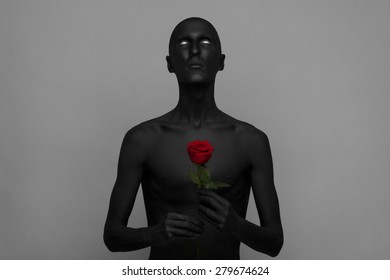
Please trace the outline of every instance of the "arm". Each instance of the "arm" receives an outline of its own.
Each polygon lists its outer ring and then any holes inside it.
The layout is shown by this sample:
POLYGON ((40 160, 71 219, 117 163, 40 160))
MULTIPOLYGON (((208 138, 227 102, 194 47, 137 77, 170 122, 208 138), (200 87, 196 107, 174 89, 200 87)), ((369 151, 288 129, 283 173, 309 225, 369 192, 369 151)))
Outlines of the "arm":
POLYGON ((166 217, 157 224, 151 227, 137 228, 133 228, 127 227, 128 219, 131 213, 143 174, 143 168, 151 146, 150 139, 152 139, 150 131, 136 127, 128 132, 123 141, 119 158, 117 178, 112 192, 106 221, 104 231, 104 241, 107 247, 111 251, 131 251, 141 249, 152 245, 159 246, 163 245, 174 238, 196 238, 203 230, 203 226, 197 219, 176 213, 167 213, 166 217))
POLYGON ((274 184, 273 173, 273 165, 269 142, 267 136, 258 130, 253 139, 254 150, 251 154, 252 165, 250 170, 251 182, 254 198, 261 224, 261 226, 258 226, 245 220, 241 222, 237 235, 238 239, 250 247, 256 250, 267 254, 271 256, 276 256, 280 251, 283 244, 283 232, 281 223, 278 199, 274 184))
POLYGON ((254 224, 239 216, 238 215, 227 200, 210 191, 200 191, 200 200, 203 205, 200 208, 213 224, 225 232, 230 234, 248 246, 255 250, 275 257, 280 251, 283 244, 283 232, 280 217, 278 200, 273 180, 273 173, 272 158, 267 135, 257 130, 249 137, 245 137, 245 146, 251 163, 250 168, 250 178, 255 202, 261 223, 261 226, 254 224))
POLYGON ((109 208, 104 230, 104 241, 107 247, 111 251, 130 251, 140 249, 149 246, 151 242, 150 237, 150 228, 142 228, 136 229, 127 227, 127 222, 132 210, 142 176, 143 170, 142 166, 146 156, 146 150, 141 148, 137 148, 142 142, 142 133, 132 128, 125 136, 121 147, 118 165, 117 178, 110 199, 109 208))

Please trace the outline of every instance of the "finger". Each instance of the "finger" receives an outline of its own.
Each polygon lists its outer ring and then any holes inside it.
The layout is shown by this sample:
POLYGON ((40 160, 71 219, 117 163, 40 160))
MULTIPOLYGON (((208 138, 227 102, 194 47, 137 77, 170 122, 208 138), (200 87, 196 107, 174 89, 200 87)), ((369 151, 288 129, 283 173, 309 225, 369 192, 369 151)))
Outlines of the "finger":
POLYGON ((219 203, 224 206, 228 206, 229 205, 229 201, 228 201, 224 198, 215 193, 215 192, 207 190, 200 189, 199 192, 199 197, 210 197, 214 199, 219 203))
POLYGON ((199 233, 195 233, 190 230, 186 229, 179 228, 173 227, 168 227, 167 231, 171 238, 172 236, 179 237, 196 238, 200 237, 202 235, 199 233))
POLYGON ((224 216, 220 215, 216 212, 209 208, 202 205, 199 205, 199 209, 210 222, 216 226, 221 228, 223 225, 225 221, 225 220, 224 216))
POLYGON ((217 201, 213 198, 214 197, 200 195, 199 198, 199 204, 205 206, 214 210, 217 212, 222 212, 223 206, 217 201))
POLYGON ((205 230, 204 229, 203 225, 201 225, 195 224, 188 220, 179 220, 167 219, 166 222, 167 226, 172 227, 170 228, 175 228, 179 229, 188 230, 195 233, 201 233, 205 230))
POLYGON ((190 217, 186 215, 173 212, 169 212, 167 215, 167 218, 175 220, 185 220, 189 218, 190 217))
POLYGON ((199 199, 200 205, 202 205, 212 209, 217 213, 225 217, 229 214, 229 208, 230 204, 228 201, 227 205, 223 205, 221 204, 212 197, 208 196, 201 196, 199 199))
POLYGON ((203 228, 204 226, 203 222, 200 220, 196 218, 182 214, 177 214, 179 213, 170 212, 172 213, 168 213, 167 218, 167 219, 171 220, 182 221, 188 221, 197 226, 203 228))

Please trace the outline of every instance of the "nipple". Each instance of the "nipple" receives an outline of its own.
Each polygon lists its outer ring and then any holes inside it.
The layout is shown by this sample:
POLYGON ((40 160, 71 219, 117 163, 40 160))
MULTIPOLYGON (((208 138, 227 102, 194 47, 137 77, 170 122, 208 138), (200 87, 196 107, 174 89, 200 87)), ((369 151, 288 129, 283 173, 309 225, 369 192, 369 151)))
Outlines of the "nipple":
POLYGON ((193 125, 195 128, 199 128, 201 126, 201 122, 200 119, 194 119, 193 121, 193 125))

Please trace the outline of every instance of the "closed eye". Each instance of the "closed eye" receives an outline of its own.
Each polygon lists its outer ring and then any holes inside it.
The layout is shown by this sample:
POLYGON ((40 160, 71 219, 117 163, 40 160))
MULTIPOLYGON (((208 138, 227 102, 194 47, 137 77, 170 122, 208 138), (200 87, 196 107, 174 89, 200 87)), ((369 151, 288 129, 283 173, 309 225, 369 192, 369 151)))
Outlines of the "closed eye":
POLYGON ((183 40, 179 42, 179 45, 184 46, 189 44, 190 43, 186 40, 183 40))
POLYGON ((204 39, 200 42, 203 44, 211 44, 210 40, 206 39, 204 39))

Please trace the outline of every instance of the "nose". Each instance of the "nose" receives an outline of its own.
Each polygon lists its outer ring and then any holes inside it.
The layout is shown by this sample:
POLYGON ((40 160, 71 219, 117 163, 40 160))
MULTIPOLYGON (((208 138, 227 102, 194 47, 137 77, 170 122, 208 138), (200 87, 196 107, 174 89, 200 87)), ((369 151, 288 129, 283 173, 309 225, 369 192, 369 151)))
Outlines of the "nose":
POLYGON ((195 56, 199 55, 199 45, 195 42, 194 42, 191 47, 191 53, 194 57, 195 56))

